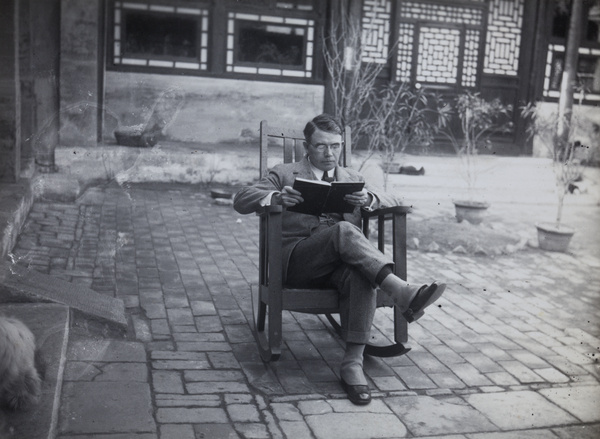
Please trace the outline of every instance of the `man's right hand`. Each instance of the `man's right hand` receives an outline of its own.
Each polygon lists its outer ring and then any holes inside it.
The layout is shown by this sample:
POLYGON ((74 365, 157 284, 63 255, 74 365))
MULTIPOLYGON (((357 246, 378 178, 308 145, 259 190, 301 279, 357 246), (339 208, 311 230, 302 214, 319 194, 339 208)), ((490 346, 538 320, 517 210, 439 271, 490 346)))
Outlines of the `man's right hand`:
POLYGON ((273 196, 277 200, 277 204, 280 204, 286 207, 290 207, 300 203, 304 201, 302 197, 300 192, 294 189, 290 186, 284 186, 280 193, 273 196))

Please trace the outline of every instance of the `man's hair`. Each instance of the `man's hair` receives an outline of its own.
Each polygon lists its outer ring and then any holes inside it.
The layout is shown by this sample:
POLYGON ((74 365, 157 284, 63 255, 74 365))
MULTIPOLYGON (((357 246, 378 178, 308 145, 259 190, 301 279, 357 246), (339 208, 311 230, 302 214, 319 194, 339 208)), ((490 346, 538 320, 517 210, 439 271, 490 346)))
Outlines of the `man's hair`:
POLYGON ((317 129, 326 132, 342 135, 343 129, 339 121, 332 116, 328 114, 322 114, 317 116, 307 123, 303 131, 306 141, 310 142, 312 136, 317 129))

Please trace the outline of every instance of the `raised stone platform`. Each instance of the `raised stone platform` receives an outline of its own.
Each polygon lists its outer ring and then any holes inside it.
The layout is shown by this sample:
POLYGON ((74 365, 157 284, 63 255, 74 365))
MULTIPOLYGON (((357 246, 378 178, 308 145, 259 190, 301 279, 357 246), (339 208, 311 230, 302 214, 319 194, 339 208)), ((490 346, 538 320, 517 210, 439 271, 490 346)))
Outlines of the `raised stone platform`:
POLYGON ((18 183, 8 184, 4 183, 0 185, 0 258, 3 260, 13 247, 16 241, 21 228, 26 219, 34 200, 30 179, 24 179, 18 183))
POLYGON ((69 331, 69 309, 65 305, 44 303, 26 304, 0 304, 0 315, 14 317, 25 323, 33 333, 45 367, 45 375, 42 390, 42 398, 39 404, 26 411, 0 411, 0 419, 4 417, 4 425, 0 427, 0 438, 21 438, 34 439, 51 438, 55 436, 62 385, 64 367, 69 331))
POLYGON ((87 287, 69 282, 14 264, 0 262, 0 302, 53 302, 65 305, 84 314, 88 318, 98 319, 112 325, 121 330, 127 330, 127 320, 123 300, 98 293, 87 287))

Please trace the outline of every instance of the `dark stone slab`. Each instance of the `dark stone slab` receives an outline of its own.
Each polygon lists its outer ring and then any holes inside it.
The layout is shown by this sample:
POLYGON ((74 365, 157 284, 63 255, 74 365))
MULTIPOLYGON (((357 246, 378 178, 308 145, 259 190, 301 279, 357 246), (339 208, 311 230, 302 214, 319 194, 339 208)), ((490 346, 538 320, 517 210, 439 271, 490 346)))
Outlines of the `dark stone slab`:
POLYGON ((33 439, 53 437, 58 411, 58 400, 61 392, 64 357, 68 338, 69 318, 69 311, 67 306, 56 304, 2 304, 0 308, 0 314, 17 318, 27 325, 36 337, 36 342, 45 366, 45 375, 42 390, 42 398, 39 404, 26 411, 10 412, 0 412, 0 417, 4 416, 5 423, 4 431, 0 431, 0 437, 33 439))
POLYGON ((126 382, 73 382, 65 383, 62 400, 63 404, 60 411, 59 422, 59 433, 63 435, 74 434, 95 434, 126 433, 132 435, 139 433, 156 433, 156 426, 152 414, 152 409, 150 389, 148 383, 126 382))
POLYGON ((18 265, 1 262, 0 267, 0 286, 15 298, 27 299, 31 301, 48 301, 62 304, 81 312, 87 316, 99 319, 115 325, 124 330, 128 327, 123 300, 98 293, 93 290, 81 285, 77 285, 18 265))

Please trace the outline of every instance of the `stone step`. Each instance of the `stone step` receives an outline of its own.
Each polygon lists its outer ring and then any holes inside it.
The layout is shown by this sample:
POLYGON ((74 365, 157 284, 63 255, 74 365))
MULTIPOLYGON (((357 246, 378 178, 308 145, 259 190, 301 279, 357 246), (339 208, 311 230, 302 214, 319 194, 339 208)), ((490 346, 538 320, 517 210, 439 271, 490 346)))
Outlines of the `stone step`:
POLYGON ((4 259, 15 245, 20 231, 28 215, 34 200, 30 179, 25 179, 17 183, 10 184, 4 183, 0 184, 0 259, 4 259))
POLYGON ((21 301, 40 302, 48 301, 62 304, 82 313, 89 318, 94 318, 110 324, 123 331, 127 330, 127 319, 123 300, 98 293, 89 288, 38 272, 19 265, 2 262, 0 266, 0 302, 17 302, 21 301))
POLYGON ((0 304, 0 315, 17 318, 27 325, 35 336, 37 345, 45 368, 45 375, 42 388, 42 397, 39 404, 27 410, 19 411, 0 411, 0 423, 4 417, 4 424, 0 430, 0 438, 26 438, 31 439, 54 438, 56 431, 67 345, 69 334, 69 307, 60 304, 44 303, 27 303, 25 304, 0 304))

